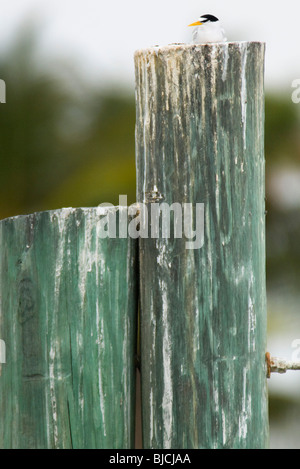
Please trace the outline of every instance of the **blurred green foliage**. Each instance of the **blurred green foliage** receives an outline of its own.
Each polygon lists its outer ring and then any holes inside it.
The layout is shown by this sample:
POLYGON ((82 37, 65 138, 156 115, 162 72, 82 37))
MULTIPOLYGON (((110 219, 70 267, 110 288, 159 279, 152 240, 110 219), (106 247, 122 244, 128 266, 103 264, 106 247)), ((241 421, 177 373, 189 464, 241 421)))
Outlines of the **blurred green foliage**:
POLYGON ((298 106, 293 103, 290 95, 273 94, 266 95, 266 117, 265 128, 266 140, 265 145, 267 166, 267 170, 274 165, 285 165, 289 163, 300 165, 300 143, 299 120, 299 111, 300 105, 298 106))
MULTIPOLYGON (((133 93, 115 88, 95 89, 83 81, 75 70, 61 63, 60 69, 53 72, 41 70, 36 59, 37 33, 27 29, 0 61, 0 78, 5 80, 7 85, 7 103, 0 108, 0 218, 26 213, 69 206, 94 206, 104 202, 109 202, 118 205, 118 194, 127 194, 129 204, 135 202, 135 102, 133 93)), ((267 265, 269 282, 281 282, 283 277, 292 279, 297 285, 300 275, 300 221, 299 210, 282 210, 268 196, 269 179, 273 168, 284 167, 288 164, 300 168, 299 106, 292 103, 291 96, 281 96, 274 94, 266 96, 266 163, 267 185, 267 265)))
MULTIPOLYGON (((266 174, 267 248, 267 278, 269 286, 277 287, 281 286, 298 289, 300 277, 300 200, 291 207, 286 207, 281 203, 276 203, 276 188, 272 182, 272 177, 276 171, 277 174, 288 168, 292 172, 300 172, 300 106, 293 103, 290 95, 271 94, 266 96, 265 148, 266 160, 266 174), (271 192, 271 184, 273 187, 271 192)), ((286 186, 285 190, 290 192, 290 188, 286 186)))
POLYGON ((36 211, 58 208, 65 206, 94 206, 106 201, 117 205, 119 194, 127 194, 129 203, 135 202, 135 173, 134 142, 135 108, 134 97, 121 91, 111 90, 95 90, 83 83, 73 70, 65 69, 62 75, 39 70, 35 57, 36 37, 34 32, 26 32, 0 62, 0 76, 7 84, 7 103, 0 107, 0 218, 36 211))

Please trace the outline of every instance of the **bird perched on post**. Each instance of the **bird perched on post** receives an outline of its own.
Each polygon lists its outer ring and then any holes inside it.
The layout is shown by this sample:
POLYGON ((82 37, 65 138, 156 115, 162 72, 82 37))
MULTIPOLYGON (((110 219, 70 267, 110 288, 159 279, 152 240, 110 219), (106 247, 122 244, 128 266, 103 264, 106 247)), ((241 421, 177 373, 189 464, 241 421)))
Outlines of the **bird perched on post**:
POLYGON ((221 42, 226 42, 227 38, 225 36, 225 32, 220 23, 219 19, 212 15, 207 14, 201 16, 198 21, 189 25, 189 26, 196 27, 193 33, 193 43, 196 44, 214 43, 221 42))

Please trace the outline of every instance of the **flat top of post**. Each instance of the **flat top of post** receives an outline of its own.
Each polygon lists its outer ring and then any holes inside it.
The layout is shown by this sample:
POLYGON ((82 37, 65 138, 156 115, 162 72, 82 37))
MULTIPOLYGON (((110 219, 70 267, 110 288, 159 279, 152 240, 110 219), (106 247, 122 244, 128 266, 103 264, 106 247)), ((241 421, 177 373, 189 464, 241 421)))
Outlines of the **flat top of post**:
MULTIPOLYGON (((57 209, 51 210, 47 210, 25 214, 17 215, 1 219, 0 220, 0 224, 15 220, 33 217, 38 217, 44 214, 48 214, 51 218, 56 217, 62 218, 66 218, 73 214, 77 212, 81 212, 85 214, 89 213, 99 217, 107 215, 110 212, 114 213, 115 212, 128 211, 129 207, 120 205, 106 204, 93 207, 68 207, 57 209)), ((138 204, 136 203, 131 205, 132 211, 138 210, 138 204)))
POLYGON ((135 51, 135 56, 142 54, 149 53, 154 53, 157 55, 160 53, 164 54, 173 51, 177 51, 179 52, 187 50, 203 51, 209 49, 213 50, 217 48, 222 49, 235 49, 247 46, 265 47, 265 42, 255 41, 237 41, 235 42, 230 42, 210 43, 202 44, 180 43, 175 43, 167 45, 157 45, 149 47, 139 49, 135 51))

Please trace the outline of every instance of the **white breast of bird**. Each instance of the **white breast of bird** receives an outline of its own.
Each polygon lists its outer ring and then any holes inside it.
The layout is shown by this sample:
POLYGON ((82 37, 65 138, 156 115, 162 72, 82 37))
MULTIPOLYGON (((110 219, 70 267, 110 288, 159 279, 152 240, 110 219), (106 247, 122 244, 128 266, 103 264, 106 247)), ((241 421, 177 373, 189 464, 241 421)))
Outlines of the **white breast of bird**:
POLYGON ((193 43, 196 44, 215 43, 222 42, 226 42, 227 38, 226 38, 224 29, 222 27, 219 22, 213 23, 209 22, 209 23, 196 27, 193 33, 193 43))

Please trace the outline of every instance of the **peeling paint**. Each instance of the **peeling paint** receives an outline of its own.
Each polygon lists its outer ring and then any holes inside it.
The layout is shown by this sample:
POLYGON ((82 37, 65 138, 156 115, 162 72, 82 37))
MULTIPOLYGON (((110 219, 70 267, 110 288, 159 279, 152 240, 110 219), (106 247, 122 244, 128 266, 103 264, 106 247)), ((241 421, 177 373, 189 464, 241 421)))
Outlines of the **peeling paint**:
POLYGON ((248 43, 242 43, 240 44, 241 52, 241 99, 242 115, 243 131, 243 135, 244 149, 248 148, 247 147, 246 135, 247 133, 247 85, 246 70, 248 54, 248 43))
POLYGON ((223 70, 222 77, 223 83, 227 78, 228 63, 229 59, 229 48, 228 44, 224 44, 223 49, 224 58, 223 63, 223 70))
POLYGON ((164 374, 163 389, 164 387, 162 402, 163 409, 164 435, 164 447, 167 449, 172 449, 173 417, 173 386, 171 368, 172 370, 171 362, 172 342, 171 344, 169 325, 169 314, 168 316, 169 302, 167 296, 167 287, 162 281, 161 285, 162 297, 162 320, 164 333, 163 338, 163 363, 162 363, 164 374))

